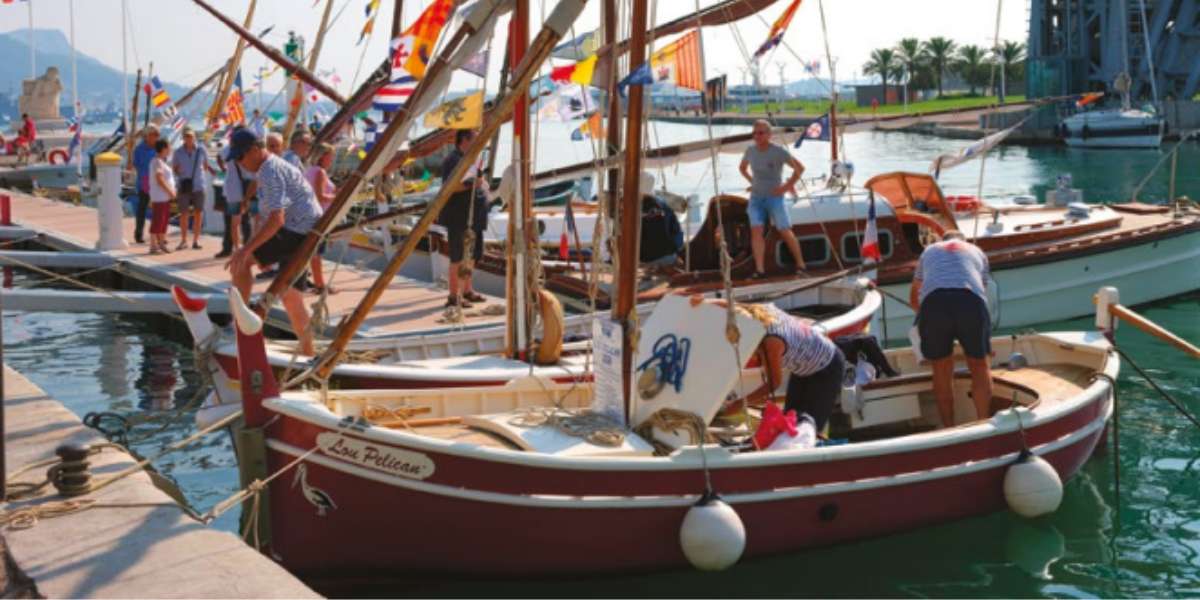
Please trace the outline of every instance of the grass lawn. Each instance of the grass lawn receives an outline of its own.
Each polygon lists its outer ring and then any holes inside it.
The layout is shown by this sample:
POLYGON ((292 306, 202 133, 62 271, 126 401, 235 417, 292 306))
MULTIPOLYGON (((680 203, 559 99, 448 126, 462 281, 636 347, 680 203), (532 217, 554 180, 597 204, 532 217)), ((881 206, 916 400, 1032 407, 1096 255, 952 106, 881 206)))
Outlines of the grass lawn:
MULTIPOLYGON (((907 108, 909 113, 920 113, 989 106, 997 103, 997 97, 993 96, 947 96, 943 98, 909 103, 907 108)), ((784 112, 802 112, 809 115, 820 115, 828 110, 829 102, 817 100, 790 100, 785 102, 784 112)), ((873 112, 871 107, 859 107, 853 100, 841 100, 838 106, 839 115, 871 116, 873 112)), ((902 114, 906 111, 903 103, 881 105, 875 114, 882 115, 902 114)), ((766 110, 762 103, 748 105, 748 113, 764 114, 766 110)), ((1024 95, 1008 95, 1005 100, 1010 103, 1025 101, 1024 95)), ((731 112, 741 112, 741 107, 731 101, 727 106, 731 112)), ((779 112, 776 103, 770 103, 772 112, 779 112)))

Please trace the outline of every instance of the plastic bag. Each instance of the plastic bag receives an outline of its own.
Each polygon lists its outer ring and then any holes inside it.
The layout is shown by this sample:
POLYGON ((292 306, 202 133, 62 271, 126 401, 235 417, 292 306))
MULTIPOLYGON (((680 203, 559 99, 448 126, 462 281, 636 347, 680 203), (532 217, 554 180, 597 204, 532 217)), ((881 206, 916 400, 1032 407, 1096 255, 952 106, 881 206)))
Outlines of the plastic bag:
POLYGON ((769 402, 764 406, 761 423, 753 438, 755 447, 761 450, 779 450, 797 448, 807 448, 816 446, 816 433, 815 424, 809 415, 803 414, 798 417, 794 410, 789 410, 786 414, 773 402, 769 402))
POLYGON ((912 351, 917 363, 924 362, 925 359, 921 352, 921 346, 918 326, 914 323, 910 328, 908 333, 908 337, 912 346, 912 351))
MULTIPOLYGON (((785 432, 780 434, 765 450, 787 450, 799 448, 814 448, 817 444, 817 435, 815 423, 810 415, 801 413, 794 435, 785 432)), ((794 416, 794 411, 789 411, 788 412, 794 416)))

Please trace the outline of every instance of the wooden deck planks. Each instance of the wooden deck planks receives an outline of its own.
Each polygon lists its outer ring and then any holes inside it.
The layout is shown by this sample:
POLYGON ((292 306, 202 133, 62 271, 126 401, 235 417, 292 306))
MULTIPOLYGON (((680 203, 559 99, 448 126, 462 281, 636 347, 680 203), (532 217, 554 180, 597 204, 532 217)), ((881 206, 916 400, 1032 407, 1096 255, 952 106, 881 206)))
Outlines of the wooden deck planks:
MULTIPOLYGON (((210 235, 201 236, 202 250, 174 251, 168 254, 150 255, 146 245, 133 245, 134 218, 125 217, 125 240, 132 244, 126 249, 105 252, 118 261, 124 261, 125 272, 155 285, 164 286, 177 283, 192 291, 221 292, 230 286, 229 274, 224 267, 224 261, 213 257, 221 249, 221 237, 210 235)), ((442 322, 446 290, 428 283, 397 277, 364 324, 363 331, 373 335, 390 335, 450 329, 450 324, 442 322)), ((99 238, 98 218, 96 209, 33 196, 9 190, 0 190, 11 198, 14 223, 45 233, 44 243, 61 250, 93 250, 99 238)), ((324 274, 340 293, 328 296, 329 324, 333 326, 356 305, 377 276, 377 271, 324 261, 324 274)), ((467 316, 466 326, 502 323, 502 316, 467 316)), ((291 330, 282 308, 277 306, 270 315, 271 324, 291 330)), ((178 243, 178 228, 171 227, 167 235, 171 249, 178 243)), ((269 281, 255 281, 255 293, 266 290, 269 281)), ((488 305, 501 305, 503 300, 489 297, 488 305)), ((309 304, 316 302, 317 296, 305 295, 309 304)), ((477 309, 467 315, 479 315, 477 309)))

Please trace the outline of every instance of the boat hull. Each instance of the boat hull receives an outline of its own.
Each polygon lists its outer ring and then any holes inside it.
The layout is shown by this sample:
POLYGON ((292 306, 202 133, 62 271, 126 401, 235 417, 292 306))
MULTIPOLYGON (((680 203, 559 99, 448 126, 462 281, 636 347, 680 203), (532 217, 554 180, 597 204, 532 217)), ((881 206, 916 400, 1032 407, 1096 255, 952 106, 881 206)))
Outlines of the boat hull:
MULTIPOLYGON (((552 465, 490 459, 418 446, 388 446, 372 441, 381 455, 409 453, 427 456, 437 468, 421 481, 389 474, 320 452, 307 456, 308 481, 331 494, 338 507, 320 516, 303 494, 282 477, 271 485, 272 548, 285 567, 303 577, 330 578, 420 570, 509 576, 651 570, 687 566, 678 544, 680 523, 705 481, 694 454, 689 461, 674 456, 651 461, 653 468, 556 469, 552 465)), ((713 460, 713 486, 740 516, 746 530, 746 557, 780 553, 878 536, 1002 510, 1004 474, 1022 446, 1016 434, 1007 433, 935 444, 904 453, 832 451, 837 447, 791 452, 792 459, 760 455, 760 465, 735 467, 733 461, 713 460)), ((1095 449, 1112 408, 1106 383, 1091 387, 1092 398, 1056 419, 1025 430, 1032 449, 1053 465, 1064 481, 1075 474, 1095 449)), ((317 435, 334 432, 284 415, 267 447, 270 470, 280 469, 314 445, 317 435)))
MULTIPOLYGON (((993 270, 989 290, 993 321, 997 328, 1015 328, 1090 315, 1091 297, 1100 286, 1116 286, 1121 290, 1123 303, 1133 305, 1159 300, 1191 291, 1200 286, 1195 265, 1200 261, 1200 229, 1191 228, 1171 236, 1155 239, 1149 237, 1142 243, 1125 245, 1075 257, 1049 261, 1041 257, 1034 262, 993 270), (997 310, 996 293, 1000 302, 997 310)), ((886 284, 883 312, 886 323, 886 338, 893 340, 906 338, 913 321, 913 311, 894 298, 908 298, 909 282, 886 284)), ((884 331, 874 331, 882 337, 884 331)))

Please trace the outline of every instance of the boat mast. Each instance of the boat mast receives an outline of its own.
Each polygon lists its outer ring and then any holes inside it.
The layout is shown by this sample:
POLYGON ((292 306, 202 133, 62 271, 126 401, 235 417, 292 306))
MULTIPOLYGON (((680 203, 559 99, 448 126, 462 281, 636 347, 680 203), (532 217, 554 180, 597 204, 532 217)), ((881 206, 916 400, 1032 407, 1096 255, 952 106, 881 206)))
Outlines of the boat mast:
POLYGON ((339 104, 345 104, 346 100, 333 88, 321 81, 302 65, 289 59, 278 50, 261 41, 245 27, 239 25, 228 17, 217 10, 203 0, 193 0, 194 3, 200 6, 240 36, 244 41, 258 50, 275 63, 287 69, 291 70, 294 75, 329 99, 339 104))
MULTIPOLYGON (((619 225, 614 231, 618 236, 617 244, 618 252, 614 258, 617 274, 614 284, 618 292, 612 310, 612 319, 622 324, 623 346, 621 371, 623 402, 627 421, 632 409, 629 383, 632 377, 632 363, 636 350, 633 318, 635 309, 640 232, 640 183, 642 159, 641 152, 644 111, 644 87, 638 83, 628 87, 628 102, 625 138, 626 142, 623 178, 618 211, 619 225)), ((647 6, 649 0, 634 0, 632 9, 631 38, 628 69, 631 73, 646 63, 647 6)))
MULTIPOLYGON (((75 39, 74 0, 68 0, 69 28, 71 51, 72 89, 72 98, 73 116, 75 120, 76 131, 74 135, 78 135, 82 141, 82 114, 78 92, 77 67, 77 56, 75 39)), ((79 153, 80 159, 76 164, 76 172, 82 185, 82 159, 83 151, 82 142, 76 146, 75 151, 79 153)), ((67 160, 74 160, 74 155, 67 160)))
POLYGON ((226 72, 230 63, 226 63, 220 67, 198 84, 182 96, 179 100, 175 101, 176 108, 181 110, 200 90, 208 86, 215 79, 226 72))
MULTIPOLYGON (((621 104, 619 95, 615 91, 615 87, 618 59, 617 52, 612 52, 609 64, 608 75, 605 82, 608 107, 605 152, 607 158, 619 153, 621 136, 620 127, 621 104)), ((610 50, 615 48, 618 26, 616 0, 604 0, 602 19, 604 40, 605 44, 610 50)), ((607 171, 607 184, 605 188, 609 202, 610 217, 615 219, 617 192, 620 182, 619 169, 613 168, 607 171)), ((596 182, 598 187, 605 186, 605 182, 596 182)))
MULTIPOLYGON (((318 59, 325 36, 334 0, 327 0, 324 12, 317 32, 317 36, 308 60, 308 70, 315 73, 318 59)), ((296 124, 297 119, 303 107, 305 101, 304 86, 298 80, 283 133, 284 140, 290 140, 296 124)))
POLYGON ((139 97, 141 89, 142 71, 139 66, 136 75, 134 93, 131 106, 131 113, 125 134, 126 156, 126 167, 132 169, 133 167, 133 150, 136 138, 135 131, 138 114, 139 97))
POLYGON ((37 79, 36 66, 34 29, 33 8, 33 3, 31 0, 26 2, 28 10, 28 43, 30 55, 30 79, 37 79))
POLYGON ((838 98, 835 67, 829 47, 825 14, 822 0, 818 0, 818 5, 821 21, 826 57, 830 72, 831 105, 829 122, 830 132, 831 163, 838 161, 837 109, 838 98))
MULTIPOLYGON (((509 357, 521 357, 527 349, 530 337, 527 325, 531 319, 529 301, 531 296, 526 275, 529 260, 528 219, 533 210, 530 195, 530 177, 529 102, 527 90, 518 87, 513 118, 513 139, 512 166, 516 177, 515 194, 508 207, 510 216, 507 237, 509 247, 506 269, 506 294, 511 301, 506 303, 507 343, 509 357)), ((515 69, 525 57, 529 35, 529 9, 528 0, 517 0, 510 26, 510 68, 515 69)))
POLYGON ((128 109, 129 104, 127 52, 128 48, 127 29, 127 0, 121 0, 122 42, 122 74, 123 78, 122 115, 122 123, 125 128, 125 134, 127 137, 132 135, 128 109))
MULTIPOLYGON (((446 179, 450 181, 462 181, 490 139, 514 110, 519 93, 527 90, 538 70, 581 12, 588 0, 560 0, 531 44, 523 60, 516 66, 510 87, 497 97, 491 118, 485 119, 481 129, 468 146, 462 159, 446 179)), ((369 290, 353 311, 340 322, 337 335, 314 364, 313 373, 317 379, 328 377, 348 344, 401 267, 414 250, 448 200, 453 186, 443 186, 369 290)), ((435 69, 448 68, 447 59, 465 36, 475 34, 465 22, 453 39, 444 47, 442 56, 431 67, 401 111, 384 132, 349 183, 340 188, 335 204, 361 181, 361 173, 370 168, 407 115, 403 114, 418 103, 417 96, 424 93, 426 83, 435 79, 435 69)), ((305 240, 305 245, 293 255, 291 263, 284 268, 294 268, 291 277, 295 277, 308 260, 320 237, 316 231, 338 210, 332 207, 305 240)), ((292 280, 283 278, 288 274, 282 271, 271 285, 286 286, 292 280)))
MULTIPOLYGON (((445 45, 437 57, 428 68, 424 77, 419 80, 412 94, 378 137, 375 144, 339 189, 332 203, 313 227, 302 244, 288 261, 284 263, 255 309, 263 316, 266 310, 304 269, 323 237, 341 217, 351 198, 378 160, 388 149, 391 141, 398 133, 402 125, 409 120, 412 109, 420 104, 435 80, 448 66, 450 59, 458 47, 470 36, 476 33, 470 21, 464 23, 445 45)), ((325 126, 327 131, 332 123, 325 126)), ((203 0, 194 0, 200 4, 203 0)))
MULTIPOLYGON (((232 88, 246 43, 240 36, 235 46, 235 50, 217 93, 207 115, 208 132, 212 130, 212 125, 219 119, 232 88)), ((257 0, 250 0, 243 27, 249 28, 252 22, 257 0)))

